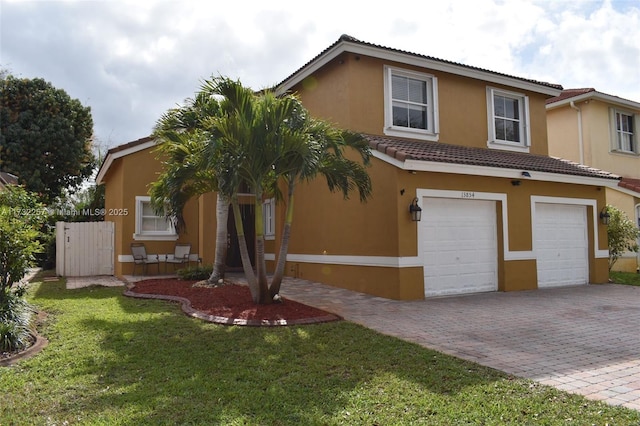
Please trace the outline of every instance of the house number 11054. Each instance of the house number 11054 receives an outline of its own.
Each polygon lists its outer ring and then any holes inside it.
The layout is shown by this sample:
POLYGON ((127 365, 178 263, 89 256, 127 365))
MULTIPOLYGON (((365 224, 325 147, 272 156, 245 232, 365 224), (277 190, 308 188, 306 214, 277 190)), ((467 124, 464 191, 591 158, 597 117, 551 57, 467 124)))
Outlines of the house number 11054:
POLYGON ((461 198, 473 198, 475 197, 475 193, 473 192, 462 192, 461 194, 461 198))

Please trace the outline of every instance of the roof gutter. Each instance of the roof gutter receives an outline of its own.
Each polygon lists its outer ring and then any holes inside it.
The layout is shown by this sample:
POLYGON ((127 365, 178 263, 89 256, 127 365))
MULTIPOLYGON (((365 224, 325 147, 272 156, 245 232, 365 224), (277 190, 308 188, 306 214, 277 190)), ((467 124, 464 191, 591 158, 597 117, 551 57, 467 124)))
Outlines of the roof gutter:
POLYGON ((581 109, 575 105, 574 100, 569 103, 571 108, 577 111, 578 131, 579 152, 579 156, 580 164, 584 164, 584 145, 583 141, 582 120, 582 116, 581 109))

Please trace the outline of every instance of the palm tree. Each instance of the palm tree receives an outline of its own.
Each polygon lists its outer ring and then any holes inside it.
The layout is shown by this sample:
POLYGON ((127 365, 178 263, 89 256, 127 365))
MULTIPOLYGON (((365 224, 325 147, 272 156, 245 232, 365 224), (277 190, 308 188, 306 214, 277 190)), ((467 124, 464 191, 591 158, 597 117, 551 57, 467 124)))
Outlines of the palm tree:
POLYGON ((227 225, 230 200, 219 192, 217 176, 213 169, 212 162, 216 147, 210 146, 210 139, 207 135, 202 123, 210 116, 218 114, 220 110, 217 100, 202 89, 194 99, 188 99, 185 106, 169 110, 158 121, 154 129, 154 136, 159 142, 157 151, 164 162, 164 169, 157 181, 151 185, 150 192, 152 203, 156 210, 162 212, 172 219, 177 229, 182 231, 186 226, 183 216, 183 210, 188 200, 210 192, 217 192, 216 211, 216 233, 215 254, 212 274, 207 281, 211 284, 216 284, 223 278, 226 261, 227 241, 227 225))
POLYGON ((371 158, 368 144, 360 135, 339 130, 325 122, 312 118, 296 96, 289 94, 278 98, 271 90, 257 94, 235 81, 220 77, 204 83, 208 92, 222 97, 220 104, 222 113, 211 117, 207 122, 208 133, 216 143, 209 144, 219 149, 215 155, 219 190, 230 198, 234 211, 244 271, 255 303, 270 303, 278 293, 283 276, 293 215, 294 191, 297 182, 312 180, 319 174, 324 176, 331 192, 341 191, 346 199, 354 188, 358 190, 361 201, 365 201, 371 194, 371 182, 365 168, 371 158), (256 246, 256 270, 255 275, 246 247, 237 196, 240 182, 247 182, 255 198, 255 211, 260 213, 264 194, 274 195, 287 203, 287 209, 277 265, 271 284, 267 282, 264 251, 264 227, 262 214, 255 214, 256 246), (353 149, 361 156, 362 164, 345 157, 346 149, 353 149), (286 199, 281 192, 280 183, 286 188, 286 199))

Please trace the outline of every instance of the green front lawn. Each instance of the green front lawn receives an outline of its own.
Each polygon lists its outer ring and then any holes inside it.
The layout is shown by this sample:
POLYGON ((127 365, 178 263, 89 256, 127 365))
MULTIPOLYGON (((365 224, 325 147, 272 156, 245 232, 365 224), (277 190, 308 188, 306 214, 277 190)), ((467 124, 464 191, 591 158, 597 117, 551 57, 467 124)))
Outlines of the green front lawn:
POLYGON ((67 291, 62 281, 32 285, 29 299, 50 315, 41 329, 51 342, 43 352, 10 368, 0 368, 0 425, 89 424, 112 425, 171 424, 240 425, 382 425, 412 424, 439 425, 520 425, 524 424, 627 425, 640 423, 640 412, 592 401, 423 348, 347 322, 277 328, 226 327, 188 318, 173 303, 122 297, 122 288, 92 288, 67 291))
POLYGON ((640 273, 620 272, 610 271, 610 278, 612 282, 620 284, 632 285, 636 286, 640 286, 640 273))

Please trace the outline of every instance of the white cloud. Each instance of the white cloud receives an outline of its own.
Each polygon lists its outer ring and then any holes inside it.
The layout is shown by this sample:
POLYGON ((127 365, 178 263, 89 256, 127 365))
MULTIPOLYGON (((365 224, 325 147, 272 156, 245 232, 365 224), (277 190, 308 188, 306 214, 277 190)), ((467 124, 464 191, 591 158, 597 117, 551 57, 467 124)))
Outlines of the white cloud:
POLYGON ((0 65, 23 77, 42 77, 92 108, 97 137, 111 146, 146 136, 161 113, 194 94, 203 78, 219 74, 227 75, 255 88, 263 88, 281 81, 346 33, 364 41, 515 75, 562 84, 566 87, 594 87, 603 92, 640 101, 640 0, 606 1, 491 0, 426 2, 422 0, 407 0, 401 4, 377 4, 330 0, 302 5, 292 0, 266 2, 260 1, 211 2, 166 0, 152 1, 0 1, 0 65))

